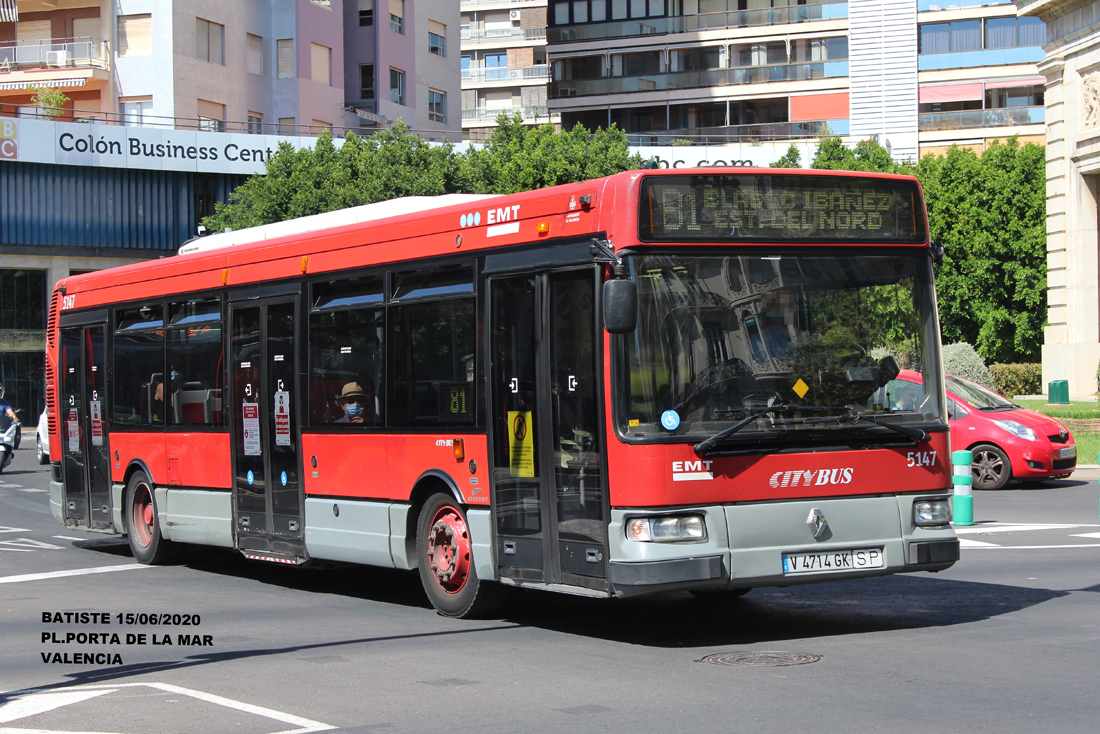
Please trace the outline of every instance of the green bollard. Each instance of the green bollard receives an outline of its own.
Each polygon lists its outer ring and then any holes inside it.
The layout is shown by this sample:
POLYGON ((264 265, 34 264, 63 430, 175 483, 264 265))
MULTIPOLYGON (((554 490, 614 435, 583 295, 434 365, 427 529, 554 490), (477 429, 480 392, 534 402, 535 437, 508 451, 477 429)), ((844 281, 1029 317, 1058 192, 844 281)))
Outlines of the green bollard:
POLYGON ((972 490, 973 476, 972 469, 973 453, 967 449, 952 452, 954 496, 954 505, 953 509, 954 525, 959 526, 973 526, 973 501, 972 490))

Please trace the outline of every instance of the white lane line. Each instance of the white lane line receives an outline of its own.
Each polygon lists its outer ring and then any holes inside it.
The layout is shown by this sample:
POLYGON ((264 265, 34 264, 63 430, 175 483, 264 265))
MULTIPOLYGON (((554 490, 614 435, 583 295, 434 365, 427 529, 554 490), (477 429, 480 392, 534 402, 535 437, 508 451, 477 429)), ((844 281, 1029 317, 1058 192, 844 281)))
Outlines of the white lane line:
MULTIPOLYGON (((230 709, 274 720, 297 728, 278 731, 271 734, 309 734, 316 732, 334 730, 335 726, 267 708, 176 685, 156 682, 139 682, 108 685, 98 685, 76 686, 60 690, 64 692, 98 692, 111 693, 122 688, 148 687, 174 694, 186 696, 230 709)), ((0 734, 4 734, 8 731, 25 734, 29 731, 37 731, 16 729, 10 730, 0 729, 0 734)), ((25 696, 38 693, 37 689, 16 692, 25 696)), ((48 696, 64 695, 56 691, 44 694, 48 696)), ((70 733, 52 732, 48 734, 72 734, 70 733)))
POLYGON ((133 570, 150 567, 139 563, 131 563, 110 566, 96 567, 70 570, 18 575, 14 576, 0 577, 0 584, 44 580, 75 576, 133 570))
POLYGON ((998 547, 997 544, 982 541, 978 541, 964 538, 959 538, 960 548, 992 547, 998 547))
POLYGON ((1044 545, 1012 546, 987 545, 971 546, 976 549, 988 548, 1009 549, 1064 549, 1087 548, 1096 548, 1100 549, 1100 543, 1093 543, 1089 544, 1044 545))
POLYGON ((30 493, 45 493, 50 490, 36 488, 32 488, 16 487, 18 491, 30 493))
POLYGON ((48 712, 60 707, 84 701, 105 694, 114 692, 115 689, 103 689, 101 690, 74 690, 58 693, 45 693, 21 696, 0 706, 0 723, 7 723, 15 720, 48 712))
POLYGON ((52 538, 59 539, 77 541, 90 540, 94 538, 85 537, 65 536, 56 535, 52 538))
MULTIPOLYGON (((31 729, 4 727, 0 727, 0 734, 112 734, 111 732, 97 732, 58 730, 31 729)), ((124 734, 120 732, 114 734, 124 734)))
POLYGON ((1071 535, 1071 537, 1087 538, 1091 538, 1100 539, 1100 532, 1095 533, 1077 534, 1071 535))
POLYGON ((12 527, 8 526, 0 526, 0 533, 21 532, 29 532, 29 529, 12 527))
POLYGON ((969 534, 979 534, 1045 530, 1072 529, 1090 526, 1073 524, 1006 524, 1002 525, 993 523, 965 527, 956 527, 955 532, 960 535, 969 534))

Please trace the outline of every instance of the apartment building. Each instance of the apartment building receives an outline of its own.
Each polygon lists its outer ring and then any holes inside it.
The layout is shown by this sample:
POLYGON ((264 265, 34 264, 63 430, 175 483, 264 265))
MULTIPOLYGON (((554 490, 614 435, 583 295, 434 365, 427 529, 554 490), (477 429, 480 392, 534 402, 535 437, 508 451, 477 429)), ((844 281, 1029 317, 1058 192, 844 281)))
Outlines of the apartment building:
POLYGON ((549 113, 547 106, 547 84, 550 78, 546 50, 547 0, 461 0, 461 54, 462 122, 464 139, 476 142, 486 139, 496 126, 496 119, 500 113, 519 114, 528 124, 559 123, 559 115, 549 113))
POLYGON ((578 122, 590 128, 616 123, 641 145, 706 140, 710 142, 806 138, 825 131, 862 138, 875 136, 899 158, 909 158, 956 143, 980 148, 1013 134, 1043 142, 1043 88, 1037 65, 1043 59, 1044 25, 1037 19, 1016 17, 1015 5, 987 0, 958 0, 947 7, 922 0, 853 0, 846 2, 767 0, 549 0, 547 40, 552 72, 547 104, 567 128, 578 122))

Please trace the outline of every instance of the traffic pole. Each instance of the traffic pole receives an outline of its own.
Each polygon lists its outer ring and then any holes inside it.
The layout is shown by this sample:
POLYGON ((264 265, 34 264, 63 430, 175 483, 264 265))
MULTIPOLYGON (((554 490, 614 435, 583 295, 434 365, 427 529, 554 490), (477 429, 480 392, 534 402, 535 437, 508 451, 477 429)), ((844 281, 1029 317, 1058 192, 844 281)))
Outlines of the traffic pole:
POLYGON ((973 453, 968 450, 960 450, 952 452, 954 496, 953 516, 955 526, 973 526, 973 503, 972 488, 973 478, 972 467, 973 453))

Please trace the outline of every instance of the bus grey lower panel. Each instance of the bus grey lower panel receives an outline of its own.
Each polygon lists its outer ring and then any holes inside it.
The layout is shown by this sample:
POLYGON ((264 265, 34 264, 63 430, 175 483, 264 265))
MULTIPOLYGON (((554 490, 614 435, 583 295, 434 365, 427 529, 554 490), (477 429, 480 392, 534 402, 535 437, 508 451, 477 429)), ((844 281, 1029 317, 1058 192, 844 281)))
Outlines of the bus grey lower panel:
POLYGON ((395 564, 390 552, 390 517, 391 503, 349 500, 318 499, 306 498, 305 503, 305 545, 310 558, 379 566, 393 568, 395 564))
POLYGON ((123 503, 126 484, 112 483, 111 489, 112 503, 112 517, 114 528, 117 533, 127 535, 123 514, 123 503))
POLYGON ((722 579, 727 577, 728 573, 724 570, 721 556, 704 557, 646 562, 624 563, 611 562, 609 570, 610 581, 616 587, 639 586, 652 586, 665 584, 722 579))
POLYGON ((59 523, 64 524, 63 500, 64 496, 64 486, 62 483, 50 480, 50 506, 52 515, 59 523))
MULTIPOLYGON (((215 491, 192 489, 169 489, 165 493, 164 503, 160 509, 161 528, 165 537, 174 541, 230 548, 234 547, 232 523, 232 494, 228 491, 215 491)), ((156 493, 159 501, 163 488, 157 488, 156 493)))
POLYGON ((492 522, 489 510, 467 509, 466 516, 471 538, 475 572, 480 580, 493 580, 497 579, 496 565, 493 553, 492 522))

